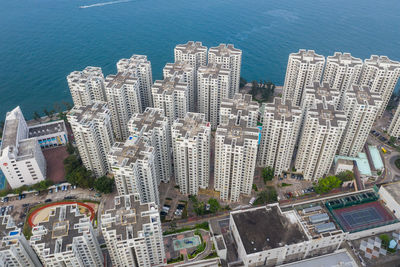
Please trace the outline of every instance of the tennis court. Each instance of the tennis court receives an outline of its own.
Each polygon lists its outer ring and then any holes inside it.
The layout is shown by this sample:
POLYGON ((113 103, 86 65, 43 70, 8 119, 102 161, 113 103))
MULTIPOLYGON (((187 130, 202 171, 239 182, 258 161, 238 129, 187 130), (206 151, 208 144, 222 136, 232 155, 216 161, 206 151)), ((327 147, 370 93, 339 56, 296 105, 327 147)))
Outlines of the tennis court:
POLYGON ((352 206, 345 208, 338 209, 334 209, 332 212, 335 217, 343 229, 343 230, 351 232, 357 231, 368 228, 373 226, 382 225, 391 221, 395 219, 393 215, 388 212, 385 208, 378 200, 374 202, 366 203, 352 206))

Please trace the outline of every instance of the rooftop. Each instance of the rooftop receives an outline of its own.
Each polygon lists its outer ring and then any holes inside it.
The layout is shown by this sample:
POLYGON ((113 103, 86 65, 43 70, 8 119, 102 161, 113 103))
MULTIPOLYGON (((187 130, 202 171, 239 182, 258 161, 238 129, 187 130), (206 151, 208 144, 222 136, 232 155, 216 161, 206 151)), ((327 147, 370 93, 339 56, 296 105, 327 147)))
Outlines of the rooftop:
POLYGON ((49 254, 64 252, 72 249, 73 239, 78 236, 82 236, 85 231, 88 231, 88 225, 90 225, 90 219, 86 216, 80 213, 76 203, 71 205, 58 206, 51 211, 48 220, 40 223, 32 229, 33 236, 31 237, 30 241, 37 245, 40 244, 44 244, 44 247, 50 249, 49 254))
POLYGON ((22 234, 20 229, 16 227, 12 218, 10 215, 6 215, 2 216, 0 214, 0 251, 6 249, 7 249, 15 243, 17 242, 17 240, 21 235, 22 234))
POLYGON ((198 74, 202 74, 202 77, 206 78, 209 77, 216 79, 217 78, 220 76, 230 76, 230 70, 225 68, 223 68, 221 64, 214 63, 210 63, 206 66, 200 66, 198 70, 198 74))
POLYGON ((372 145, 368 146, 369 151, 373 162, 374 168, 377 170, 382 170, 384 168, 384 164, 383 163, 382 158, 378 149, 376 146, 370 146, 372 145))
POLYGON ((3 131, 2 144, 1 149, 3 149, 9 146, 12 147, 16 146, 19 141, 19 139, 23 139, 27 137, 28 136, 20 136, 23 135, 23 129, 19 129, 20 124, 21 125, 26 124, 23 114, 19 106, 18 106, 9 112, 7 112, 3 131))
POLYGON ((336 266, 347 267, 357 267, 358 265, 352 257, 347 250, 342 249, 333 253, 317 257, 315 257, 283 265, 280 265, 280 267, 315 267, 328 266, 332 267, 336 266))
POLYGON ((179 76, 184 74, 185 73, 190 73, 190 72, 194 73, 194 69, 188 62, 184 61, 177 61, 173 63, 167 63, 163 69, 164 77, 169 76, 179 76))
POLYGON ((400 182, 393 182, 388 184, 382 185, 388 192, 397 203, 400 203, 400 182))
POLYGON ((148 145, 142 137, 135 138, 130 136, 126 142, 116 142, 109 153, 109 157, 113 159, 112 165, 114 165, 122 167, 129 166, 134 163, 135 163, 139 160, 149 160, 151 156, 154 152, 154 148, 148 145))
POLYGON ((233 212, 231 214, 247 254, 257 253, 261 251, 298 243, 309 240, 306 234, 302 229, 297 219, 294 214, 289 215, 287 212, 283 213, 281 211, 277 205, 273 205, 249 210, 245 211, 233 212))
POLYGON ((173 77, 166 77, 168 78, 164 78, 164 80, 156 80, 153 85, 152 88, 152 92, 156 94, 172 95, 176 91, 178 91, 187 92, 188 88, 188 87, 187 83, 183 82, 182 83, 178 77, 171 78, 173 77))
POLYGON ((158 217, 158 211, 156 205, 153 203, 148 203, 144 204, 140 203, 140 198, 138 194, 134 194, 130 195, 120 196, 115 197, 114 202, 114 209, 108 210, 102 216, 102 225, 101 227, 107 231, 114 230, 116 231, 117 239, 121 240, 134 239, 132 238, 142 237, 140 232, 143 231, 143 225, 154 222, 151 218, 151 212, 158 217))
MULTIPOLYGON (((131 118, 128 123, 128 128, 131 133, 149 133, 154 130, 152 129, 158 128, 162 128, 166 124, 168 124, 168 118, 163 115, 163 110, 160 109, 147 107, 145 111, 142 113, 135 113, 131 118)), ((134 136, 132 137, 136 137, 138 136, 134 136)))
POLYGON ((347 90, 346 95, 346 97, 354 98, 357 102, 357 104, 362 105, 376 106, 380 106, 382 102, 382 99, 379 93, 371 92, 369 87, 367 86, 361 86, 354 84, 347 90))
POLYGON ((336 165, 339 159, 345 160, 356 161, 358 169, 359 169, 361 175, 364 176, 372 176, 372 174, 368 159, 366 154, 361 152, 359 154, 358 152, 358 157, 340 156, 339 155, 335 156, 334 161, 336 165))
POLYGON ((71 72, 67 77, 67 80, 70 85, 79 83, 86 84, 86 83, 92 81, 90 80, 104 79, 103 72, 102 74, 102 69, 99 67, 88 66, 82 71, 75 71, 71 72))
POLYGON ((235 118, 230 118, 227 125, 218 125, 216 132, 216 136, 224 136, 224 144, 232 144, 234 141, 236 145, 243 146, 246 139, 259 140, 259 128, 255 127, 248 127, 246 120, 239 120, 239 123, 235 118))
POLYGON ((134 77, 131 72, 125 71, 127 72, 119 72, 115 75, 108 75, 105 80, 106 88, 120 89, 126 85, 131 86, 138 84, 138 78, 134 77))
POLYGON ((386 56, 383 56, 371 55, 370 59, 365 59, 365 63, 366 65, 375 67, 379 69, 386 69, 392 71, 396 70, 396 69, 400 68, 400 62, 391 60, 386 56))
POLYGON ((58 120, 60 121, 56 121, 29 127, 28 136, 31 137, 38 137, 53 134, 65 132, 67 132, 64 121, 62 120, 58 120))
POLYGON ((346 125, 347 121, 344 111, 336 110, 334 106, 330 104, 326 103, 317 103, 316 107, 315 108, 311 108, 307 114, 310 118, 318 119, 320 125, 323 125, 329 127, 337 127, 340 125, 346 125))
POLYGON ((249 112, 249 111, 254 112, 258 112, 259 108, 259 106, 258 102, 252 100, 252 95, 248 94, 244 94, 236 93, 233 98, 234 99, 222 99, 221 104, 221 109, 225 108, 226 109, 230 109, 230 113, 232 114, 236 114, 240 111, 242 116, 247 116, 249 112))
POLYGON ((197 53, 206 52, 207 51, 207 47, 203 46, 201 42, 188 41, 186 44, 178 44, 175 48, 175 50, 178 50, 184 52, 182 53, 193 54, 197 53))
POLYGON ((291 53, 289 56, 289 58, 298 60, 302 62, 306 62, 315 64, 316 63, 324 63, 325 61, 325 57, 322 55, 320 55, 316 54, 314 50, 310 50, 300 49, 299 52, 295 53, 291 53))
POLYGON ((68 116, 69 117, 73 117, 75 121, 81 123, 79 124, 84 124, 91 123, 96 120, 104 120, 105 116, 110 116, 110 111, 109 111, 107 103, 97 101, 93 103, 93 104, 85 106, 78 106, 80 107, 75 106, 69 111, 68 116))
POLYGON ((339 100, 340 94, 339 90, 334 89, 329 86, 329 83, 324 83, 320 84, 319 82, 314 82, 311 87, 310 85, 305 88, 305 94, 308 95, 312 95, 314 100, 319 100, 318 102, 324 102, 332 103, 335 99, 339 100))
POLYGON ((242 53, 243 52, 239 49, 233 47, 235 46, 232 44, 227 44, 229 45, 223 44, 218 45, 220 46, 214 47, 210 47, 209 52, 209 53, 224 57, 234 55, 241 55, 242 53))
POLYGON ((135 54, 128 58, 129 59, 126 58, 120 59, 117 64, 117 68, 119 72, 121 72, 125 70, 132 70, 138 68, 142 66, 146 66, 151 64, 150 61, 147 60, 147 56, 145 55, 139 55, 135 54))
POLYGON ((274 119, 277 120, 281 121, 283 119, 286 121, 292 121, 294 117, 301 117, 301 110, 298 106, 292 105, 292 104, 291 100, 286 100, 285 102, 282 98, 276 97, 275 97, 272 103, 266 103, 264 106, 264 112, 267 113, 271 113, 274 115, 274 119))
POLYGON ((193 113, 190 112, 186 113, 185 118, 178 118, 173 124, 172 131, 177 132, 179 132, 180 136, 180 137, 188 139, 196 138, 200 134, 206 133, 211 131, 211 128, 210 123, 205 121, 205 115, 200 113, 193 113))
POLYGON ((336 53, 332 56, 328 56, 327 58, 327 62, 332 63, 334 62, 338 64, 338 65, 342 65, 351 67, 358 66, 362 67, 363 63, 362 59, 351 56, 351 55, 352 54, 348 53, 334 52, 336 53))

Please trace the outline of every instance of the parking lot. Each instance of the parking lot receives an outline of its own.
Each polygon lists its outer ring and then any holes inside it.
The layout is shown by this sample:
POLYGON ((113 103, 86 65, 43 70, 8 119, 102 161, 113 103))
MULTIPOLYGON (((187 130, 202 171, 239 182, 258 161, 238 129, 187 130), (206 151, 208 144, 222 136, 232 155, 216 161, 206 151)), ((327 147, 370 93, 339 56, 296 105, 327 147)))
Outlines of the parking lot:
POLYGON ((15 196, 4 200, 3 197, 0 206, 0 214, 10 214, 13 218, 16 224, 20 227, 22 226, 30 209, 35 206, 44 203, 57 201, 65 199, 86 199, 101 200, 99 195, 95 196, 97 192, 79 188, 73 189, 70 185, 65 191, 59 190, 51 189, 52 193, 49 193, 50 190, 46 190, 39 193, 28 193, 15 196))
POLYGON ((276 186, 279 199, 280 200, 290 199, 290 198, 294 197, 298 197, 306 194, 310 194, 314 192, 313 188, 312 187, 312 181, 304 180, 301 175, 297 174, 284 174, 283 176, 278 178, 278 180, 274 180, 276 186))

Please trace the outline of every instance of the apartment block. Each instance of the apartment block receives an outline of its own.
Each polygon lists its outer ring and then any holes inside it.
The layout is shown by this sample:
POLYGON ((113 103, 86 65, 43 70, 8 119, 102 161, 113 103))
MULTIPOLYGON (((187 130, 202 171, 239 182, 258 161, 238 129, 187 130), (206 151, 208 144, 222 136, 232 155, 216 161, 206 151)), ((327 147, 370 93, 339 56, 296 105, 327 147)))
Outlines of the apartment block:
POLYGON ((239 92, 240 80, 241 63, 242 55, 242 51, 239 49, 233 47, 235 46, 231 44, 225 45, 227 44, 221 44, 216 47, 211 47, 208 52, 208 63, 214 63, 221 64, 223 68, 229 69, 231 71, 231 75, 230 88, 228 96, 229 98, 233 98, 234 95, 239 92))
POLYGON ((295 167, 297 171, 302 172, 305 179, 310 180, 319 179, 328 173, 339 145, 347 123, 345 112, 336 110, 333 105, 323 103, 316 105, 316 108, 309 109, 306 115, 300 139, 299 147, 297 153, 295 163, 295 167))
POLYGON ((18 267, 22 266, 29 267, 38 267, 42 266, 37 256, 31 247, 20 229, 16 227, 14 221, 10 215, 0 216, 0 266, 11 267, 18 267))
POLYGON ((220 192, 220 198, 225 201, 230 201, 235 202, 239 201, 240 194, 250 195, 252 187, 257 154, 259 135, 259 129, 255 127, 248 127, 246 120, 240 120, 230 119, 227 125, 219 125, 215 134, 215 159, 214 184, 215 190, 220 192))
POLYGON ((37 183, 46 179, 46 174, 47 164, 36 137, 29 137, 29 129, 22 112, 19 106, 9 112, 7 112, 3 130, 3 134, 0 149, 1 153, 0 158, 0 167, 6 178, 9 185, 13 188, 17 188, 25 185, 29 185, 37 183))
POLYGON ((395 114, 392 120, 388 129, 388 134, 391 136, 398 137, 396 138, 400 137, 400 105, 399 105, 396 110, 395 114))
POLYGON ((133 194, 114 197, 114 208, 106 211, 101 217, 101 228, 111 259, 113 266, 124 267, 129 267, 133 266, 140 267, 160 266, 166 262, 160 217, 156 203, 141 203, 139 194, 133 194))
POLYGON ((300 107, 301 106, 305 115, 306 111, 313 107, 315 108, 317 104, 326 103, 332 105, 337 109, 340 109, 340 103, 341 95, 339 90, 331 87, 329 84, 325 82, 321 84, 318 82, 313 82, 310 86, 305 87, 300 107))
POLYGON ((373 93, 368 86, 361 86, 353 84, 344 95, 344 107, 343 109, 346 115, 348 121, 339 150, 340 155, 356 157, 363 148, 366 142, 375 120, 379 113, 380 108, 382 104, 382 99, 379 93, 373 93))
POLYGON ((314 81, 321 81, 323 71, 325 63, 325 59, 324 56, 316 54, 314 50, 307 50, 301 49, 296 53, 291 53, 289 56, 287 68, 283 90, 283 98, 285 99, 292 100, 292 105, 300 105, 304 88, 313 84, 314 81))
POLYGON ((171 130, 168 118, 163 115, 163 110, 155 108, 148 108, 142 113, 138 113, 134 114, 128 123, 128 127, 130 134, 133 138, 142 137, 151 146, 155 148, 155 152, 157 179, 163 182, 169 182, 172 172, 172 163, 170 146, 171 144, 171 130))
POLYGON ((365 85, 370 87, 372 92, 381 94, 383 104, 382 104, 379 112, 379 116, 381 116, 386 108, 391 96, 398 81, 400 76, 400 62, 391 60, 385 56, 381 56, 373 55, 368 59, 364 59, 364 67, 363 72, 360 79, 360 85, 365 85))
POLYGON ((274 168, 274 174, 279 175, 284 171, 290 171, 291 163, 295 146, 300 130, 302 116, 302 112, 300 108, 296 106, 293 106, 290 100, 283 101, 281 98, 274 98, 274 102, 265 104, 264 106, 263 119, 263 123, 261 133, 261 140, 258 153, 258 165, 263 167, 268 166, 274 168))
POLYGON ((190 63, 183 61, 177 61, 174 63, 167 63, 163 70, 163 78, 171 78, 173 79, 178 78, 180 83, 187 83, 187 91, 189 107, 189 112, 193 112, 197 110, 197 88, 195 87, 196 75, 196 70, 190 63))
POLYGON ((207 188, 209 183, 210 165, 211 126, 209 122, 206 122, 204 114, 196 113, 187 113, 184 119, 177 119, 173 124, 171 130, 171 135, 174 159, 174 170, 176 183, 179 185, 180 191, 183 194, 198 195, 198 188, 207 188))
POLYGON ((360 79, 363 67, 363 61, 359 58, 354 57, 349 53, 345 53, 335 52, 334 56, 328 56, 326 62, 326 66, 324 71, 323 80, 324 83, 328 83, 331 88, 334 89, 339 90, 342 102, 344 94, 347 90, 353 84, 358 84, 360 79))
POLYGON ((259 106, 258 102, 252 100, 252 96, 249 94, 243 94, 237 93, 230 99, 228 98, 222 99, 220 109, 220 124, 223 125, 228 124, 229 119, 241 120, 242 119, 247 121, 247 127, 256 127, 259 115, 259 106))
POLYGON ((92 104, 93 101, 106 101, 106 97, 104 85, 104 76, 100 67, 96 67, 88 66, 82 71, 75 71, 71 73, 67 76, 67 80, 71 95, 75 106, 84 106, 92 104))
POLYGON ((165 116, 169 118, 169 121, 173 122, 178 118, 183 118, 189 109, 189 99, 188 84, 179 80, 178 76, 173 78, 164 78, 164 80, 156 80, 153 85, 152 90, 154 102, 154 107, 163 110, 165 116))
POLYGON ((186 44, 179 44, 176 46, 174 50, 174 54, 175 62, 182 61, 189 63, 191 66, 195 68, 195 72, 201 66, 205 66, 207 63, 207 47, 203 46, 201 42, 188 41, 186 44))
POLYGON ((142 203, 155 202, 158 206, 159 202, 158 181, 156 167, 156 155, 154 147, 150 146, 143 137, 134 137, 130 136, 125 142, 116 142, 112 148, 108 156, 108 160, 110 165, 111 171, 114 176, 116 186, 119 195, 135 194, 138 193, 142 203))
POLYGON ((220 64, 213 63, 206 66, 201 66, 198 70, 197 74, 198 94, 198 103, 199 113, 205 114, 206 121, 210 122, 212 129, 216 129, 216 128, 219 123, 220 107, 222 99, 225 99, 229 97, 230 83, 231 78, 229 69, 225 68, 220 64))
POLYGON ((98 177, 104 175, 109 171, 107 159, 107 155, 111 148, 114 142, 111 120, 111 113, 106 103, 102 102, 94 102, 93 104, 86 106, 75 106, 67 115, 78 149, 80 156, 85 167, 93 172, 98 177))
POLYGON ((108 103, 112 116, 112 123, 114 132, 116 139, 120 141, 128 139, 128 132, 127 123, 132 115, 135 113, 140 113, 142 109, 140 90, 140 81, 133 73, 126 71, 124 72, 120 72, 116 75, 108 75, 105 81, 105 85, 108 103))
POLYGON ((134 77, 138 79, 139 86, 140 104, 141 108, 140 112, 144 111, 146 107, 153 107, 152 98, 151 87, 153 82, 152 77, 152 73, 151 62, 147 58, 147 56, 143 55, 138 55, 134 54, 128 59, 123 59, 119 60, 117 64, 117 68, 118 72, 128 72, 134 77))
POLYGON ((103 255, 91 222, 89 217, 80 213, 79 208, 76 204, 70 204, 68 205, 58 206, 52 209, 49 214, 48 220, 40 223, 32 228, 33 235, 30 239, 30 243, 42 262, 44 266, 87 267, 100 267, 104 266, 103 255))

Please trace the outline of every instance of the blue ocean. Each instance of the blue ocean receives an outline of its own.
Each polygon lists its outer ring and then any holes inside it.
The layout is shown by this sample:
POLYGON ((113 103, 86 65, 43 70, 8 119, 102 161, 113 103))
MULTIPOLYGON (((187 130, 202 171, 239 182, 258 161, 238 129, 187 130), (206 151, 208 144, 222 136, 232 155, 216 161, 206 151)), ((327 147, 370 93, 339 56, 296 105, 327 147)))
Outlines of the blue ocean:
POLYGON ((247 80, 258 79, 269 80, 279 85, 283 84, 288 54, 301 48, 312 49, 325 56, 332 55, 335 51, 350 52, 357 57, 366 58, 373 54, 386 55, 395 60, 400 60, 400 0, 174 0, 127 0, 123 1, 103 0, 14 0, 0 2, 0 119, 4 118, 6 112, 19 104, 28 119, 34 111, 42 113, 44 108, 52 109, 55 102, 71 101, 65 77, 73 70, 80 70, 89 65, 102 67, 105 76, 116 72, 115 64, 120 58, 129 57, 134 53, 147 55, 152 63, 153 79, 161 79, 164 64, 173 61, 173 49, 175 45, 189 40, 200 41, 207 46, 215 46, 221 43, 232 43, 243 51, 242 74, 247 80))

